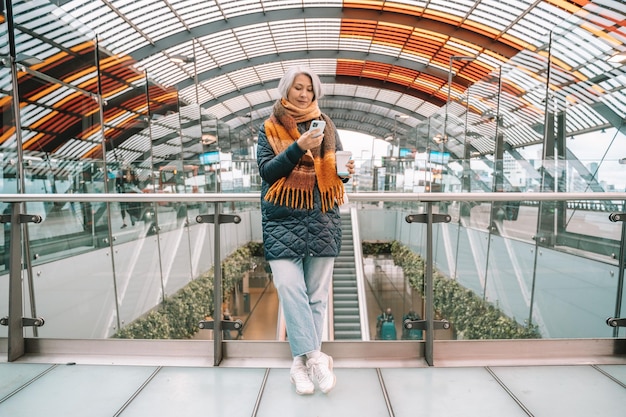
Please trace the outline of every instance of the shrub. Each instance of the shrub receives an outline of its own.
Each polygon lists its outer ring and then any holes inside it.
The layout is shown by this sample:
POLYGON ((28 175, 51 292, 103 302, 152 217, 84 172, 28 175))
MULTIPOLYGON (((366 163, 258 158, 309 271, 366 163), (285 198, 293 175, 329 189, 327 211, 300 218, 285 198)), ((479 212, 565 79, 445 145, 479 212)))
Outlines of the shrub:
MULTIPOLYGON (((114 338, 143 339, 183 339, 192 337, 198 330, 199 321, 214 314, 213 289, 213 282, 214 270, 212 267, 208 272, 194 280, 149 312, 115 333, 114 338)), ((243 245, 230 255, 222 262, 223 294, 227 300, 236 285, 242 280, 244 275, 251 267, 251 253, 258 252, 258 244, 243 245)))
MULTIPOLYGON (((437 315, 445 318, 451 322, 458 336, 467 339, 504 339, 541 338, 536 326, 523 326, 507 316, 500 309, 485 301, 475 293, 460 285, 457 281, 449 279, 437 271, 433 271, 433 288, 434 308, 437 315)), ((414 289, 423 294, 425 266, 424 260, 401 243, 394 241, 390 244, 392 258, 395 264, 401 267, 410 286, 414 289)))

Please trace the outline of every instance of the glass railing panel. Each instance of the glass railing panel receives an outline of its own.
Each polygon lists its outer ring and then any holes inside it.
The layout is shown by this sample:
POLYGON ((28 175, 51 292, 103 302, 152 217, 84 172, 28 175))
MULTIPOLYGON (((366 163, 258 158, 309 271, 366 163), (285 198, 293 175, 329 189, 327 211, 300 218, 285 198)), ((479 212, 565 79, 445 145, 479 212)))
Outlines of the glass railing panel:
POLYGON ((606 221, 611 213, 625 211, 625 207, 623 201, 613 201, 587 200, 585 201, 568 201, 561 205, 564 209, 565 213, 562 220, 564 230, 569 233, 595 237, 610 240, 619 240, 621 231, 619 227, 606 221))
POLYGON ((424 225, 416 223, 408 224, 405 219, 407 213, 414 214, 424 212, 424 204, 406 201, 406 207, 394 206, 389 207, 364 205, 358 211, 364 261, 364 272, 366 281, 367 305, 371 340, 422 340, 424 331, 417 329, 408 330, 403 327, 404 319, 419 320, 424 318, 424 300, 423 287, 411 273, 415 271, 416 264, 407 274, 408 265, 403 265, 394 258, 395 246, 391 244, 399 238, 405 240, 413 249, 424 247, 424 225))
MULTIPOLYGON (((0 160, 3 164, 0 168, 0 194, 16 193, 18 189, 17 182, 15 175, 16 156, 15 152, 0 144, 0 160)), ((0 93, 0 99, 2 96, 0 93)))
MULTIPOLYGON (((516 323, 520 326, 528 326, 530 322, 531 306, 533 302, 533 284, 536 247, 532 244, 501 237, 493 234, 483 234, 484 239, 488 243, 481 257, 484 269, 479 272, 481 287, 479 291, 472 289, 478 296, 482 295, 483 302, 487 305, 492 306, 502 312, 510 323, 516 323)), ((498 323, 489 323, 496 328, 498 323)))
POLYGON ((96 323, 101 319, 99 311, 114 312, 113 279, 108 229, 107 204, 99 202, 41 203, 27 204, 27 214, 41 214, 42 223, 27 223, 28 235, 23 237, 28 243, 27 260, 23 272, 24 278, 25 310, 28 317, 36 315, 51 316, 50 322, 44 327, 27 329, 27 333, 36 332, 39 337, 107 337, 106 331, 96 323), (31 212, 34 206, 40 208, 43 213, 31 212), (79 266, 72 263, 79 262, 79 266))
POLYGON ((115 245, 116 287, 118 292, 120 324, 122 328, 131 323, 159 304, 165 299, 173 295, 192 280, 190 245, 188 224, 183 204, 177 207, 161 207, 156 204, 158 215, 149 221, 142 221, 116 232, 127 234, 126 242, 115 245), (177 213, 184 213, 183 217, 177 217, 177 213))
MULTIPOLYGON (((32 266, 91 250, 101 244, 98 240, 108 238, 107 226, 108 220, 106 202, 52 202, 35 201, 25 203, 25 213, 41 216, 42 222, 37 224, 26 223, 29 245, 29 258, 32 266)), ((90 164, 53 160, 43 161, 39 158, 31 158, 30 168, 25 170, 25 194, 70 194, 83 192, 88 187, 90 192, 103 192, 103 182, 85 174, 91 171, 90 164), (35 171, 40 174, 32 175, 35 171)), ((3 251, 6 255, 8 249, 8 235, 10 231, 10 224, 4 224, 3 251)), ((3 213, 8 213, 10 204, 0 203, 3 213)), ((4 192, 8 190, 11 186, 5 182, 4 192)), ((4 261, 1 268, 5 267, 4 261)))
MULTIPOLYGON (((615 331, 604 323, 607 317, 616 316, 619 269, 616 259, 622 242, 621 225, 609 222, 608 213, 602 214, 591 210, 579 219, 573 217, 569 226, 580 231, 575 237, 558 226, 559 212, 572 205, 571 202, 549 202, 545 205, 537 201, 522 201, 518 207, 516 201, 499 201, 491 204, 492 227, 486 228, 467 227, 473 223, 462 220, 460 224, 443 226, 441 236, 448 247, 455 237, 452 229, 458 230, 456 250, 438 246, 436 236, 433 242, 436 271, 442 275, 444 282, 456 280, 462 287, 471 290, 473 303, 484 304, 483 308, 492 316, 493 323, 481 323, 494 327, 484 333, 493 337, 528 337, 561 338, 610 337, 615 331), (452 262, 455 267, 454 273, 449 273, 452 262), (538 222, 541 216, 549 221, 538 222), (514 210, 520 208, 516 218, 514 210), (604 252, 593 247, 605 248, 604 252), (498 326, 507 331, 499 331, 498 326)), ((468 331, 475 336, 477 326, 471 325, 467 331, 460 329, 458 337, 468 337, 468 331)), ((473 321, 468 317, 450 317, 451 321, 460 321, 464 325, 473 321)))
POLYGON ((155 234, 157 230, 157 210, 156 203, 146 202, 119 202, 117 201, 110 204, 111 218, 111 228, 114 239, 116 245, 136 240, 137 238, 155 234))
POLYGON ((613 227, 607 227, 606 220, 610 213, 622 210, 621 201, 610 201, 592 200, 559 202, 545 201, 541 202, 529 200, 523 201, 501 201, 494 203, 479 200, 467 202, 451 202, 448 213, 454 216, 460 214, 462 221, 465 226, 481 230, 491 229, 494 233, 520 240, 533 241, 537 233, 537 227, 541 229, 540 218, 548 219, 550 223, 558 219, 559 231, 611 240, 619 240, 619 230, 613 227))
POLYGON ((168 239, 165 245, 160 245, 160 252, 166 269, 173 271, 164 284, 166 297, 173 294, 182 287, 188 283, 194 278, 193 271, 190 228, 195 224, 196 217, 198 214, 198 204, 182 204, 182 208, 179 209, 184 215, 178 224, 177 228, 172 230, 174 239, 168 239))
POLYGON ((497 202, 490 205, 494 208, 490 211, 491 227, 490 231, 509 238, 529 242, 533 242, 537 232, 539 213, 539 203, 531 201, 516 201, 513 200, 497 202))
POLYGON ((105 338, 110 336, 115 329, 115 304, 114 277, 112 271, 110 249, 105 247, 48 263, 42 263, 33 269, 33 289, 27 285, 28 280, 24 276, 24 310, 27 316, 43 317, 46 325, 36 328, 25 328, 25 334, 29 337, 34 336, 33 331, 37 331, 37 337, 78 339, 87 338, 105 338), (30 297, 34 292, 33 304, 30 297))
POLYGON ((27 207, 27 214, 41 214, 42 222, 38 224, 27 223, 30 258, 33 266, 69 257, 99 248, 108 246, 109 237, 108 226, 107 203, 97 202, 76 203, 62 203, 52 204, 47 207, 42 207, 42 215, 38 210, 32 211, 32 207, 27 207))
POLYGON ((196 215, 215 214, 215 204, 199 203, 197 206, 189 210, 188 215, 189 228, 188 226, 190 247, 189 250, 191 263, 192 275, 195 278, 208 273, 213 264, 214 256, 214 244, 213 240, 214 234, 214 224, 199 224, 196 219, 196 215))
POLYGON ((185 225, 187 218, 187 206, 184 204, 176 202, 156 203, 154 207, 155 208, 155 212, 153 224, 161 233, 178 229, 185 225))
MULTIPOLYGON (((112 336, 117 331, 137 318, 143 315, 159 304, 163 299, 164 287, 163 261, 160 255, 160 244, 162 239, 156 233, 146 233, 136 237, 136 239, 116 245, 114 258, 115 268, 115 284, 118 314, 115 313, 113 331, 107 336, 112 336)), ((164 232, 164 239, 168 239, 169 235, 164 232)))
POLYGON ((533 324, 537 326, 543 338, 574 338, 611 337, 614 330, 606 324, 606 318, 614 316, 618 279, 618 270, 615 265, 549 249, 539 248, 534 284, 532 311, 533 324))
POLYGON ((585 192, 604 192, 623 191, 625 186, 623 179, 624 167, 619 158, 614 156, 597 159, 578 159, 569 154, 568 159, 549 159, 543 161, 532 156, 541 150, 537 147, 533 147, 533 151, 527 149, 515 154, 517 159, 509 158, 501 162, 504 167, 501 174, 503 178, 503 191, 534 192, 543 192, 548 191, 578 193, 585 192))
POLYGON ((484 276, 487 266, 474 260, 478 259, 467 254, 468 250, 480 254, 482 259, 487 252, 489 239, 487 230, 481 230, 467 227, 463 223, 459 224, 458 223, 450 227, 456 236, 454 252, 454 272, 450 277, 458 282, 462 287, 470 290, 480 298, 484 296, 485 281, 484 276))
MULTIPOLYGON (((588 239, 609 247, 615 256, 599 256, 596 252, 584 248, 586 244, 562 238, 563 232, 555 229, 551 235, 537 232, 540 204, 536 201, 521 202, 519 208, 514 200, 484 203, 483 220, 472 222, 472 215, 459 219, 453 214, 451 223, 433 223, 432 258, 434 271, 435 303, 435 317, 445 318, 453 322, 451 331, 436 331, 435 338, 558 338, 609 337, 620 332, 606 325, 605 318, 619 316, 616 300, 619 287, 619 269, 616 258, 621 244, 621 224, 609 222, 608 214, 595 223, 580 223, 580 227, 615 229, 610 233, 616 240, 598 238, 593 232, 581 235, 580 240, 588 239), (489 225, 488 219, 494 219, 492 227, 474 227, 478 223, 489 225), (566 326, 558 324, 569 319, 566 326), (569 317, 584 317, 574 321, 569 317), (520 208, 516 218, 514 210, 520 208), (579 328, 581 322, 586 324, 579 328)), ((419 205, 409 210, 404 209, 395 215, 392 209, 385 210, 373 208, 359 211, 361 223, 368 225, 361 230, 362 239, 380 242, 398 240, 422 259, 426 259, 427 250, 424 224, 402 224, 407 214, 423 213, 425 209, 419 205)), ((401 272, 394 269, 403 259, 387 260, 390 266, 384 266, 389 272, 385 282, 394 282, 378 294, 378 299, 397 308, 400 304, 391 300, 401 300, 400 292, 401 272)), ((568 202, 552 202, 549 212, 568 206, 568 202)), ((461 205, 451 201, 449 213, 455 213, 461 205)), ((438 203, 434 202, 433 213, 437 212, 438 203)), ((420 289, 410 286, 419 293, 420 289)))
POLYGON ((458 216, 463 225, 463 226, 482 230, 486 230, 490 223, 490 215, 491 205, 489 202, 475 201, 461 201, 451 205, 451 212, 458 212, 458 216))
MULTIPOLYGON (((164 207, 156 209, 170 214, 160 218, 165 221, 159 229, 157 221, 151 222, 138 221, 125 227, 108 230, 88 230, 83 232, 90 244, 78 251, 69 251, 61 247, 73 234, 64 225, 74 220, 74 215, 68 203, 58 214, 53 225, 48 217, 42 223, 30 225, 35 236, 42 236, 45 230, 55 231, 54 239, 38 240, 37 253, 50 255, 40 255, 30 278, 26 267, 23 272, 24 316, 36 316, 45 318, 45 326, 26 329, 28 336, 52 338, 102 338, 115 337, 166 338, 179 337, 158 326, 152 331, 145 331, 156 324, 150 314, 160 310, 163 299, 178 300, 181 291, 197 278, 205 277, 206 290, 202 291, 212 298, 212 291, 215 225, 199 223, 196 218, 199 214, 214 214, 214 204, 191 203, 186 210, 164 207), (143 333, 127 330, 131 326, 142 329, 143 333), (185 214, 177 218, 176 212, 185 214)), ((257 208, 240 210, 236 207, 229 212, 240 217, 241 223, 221 223, 220 228, 220 248, 224 277, 228 284, 224 289, 227 300, 243 304, 247 302, 247 313, 250 313, 250 300, 244 300, 243 276, 261 263, 251 255, 230 259, 234 253, 252 242, 261 241, 259 203, 247 203, 257 208), (232 263, 238 271, 233 276, 232 263)), ((200 312, 185 322, 192 327, 183 332, 191 335, 198 330, 196 324, 213 312, 213 300, 198 306, 200 312)), ((119 218, 119 201, 112 201, 102 207, 111 209, 111 216, 119 218)), ((2 274, 3 294, 8 294, 8 270, 2 274)), ((8 296, 0 299, 0 311, 8 312, 8 296)), ((160 321, 167 328, 174 326, 160 321)), ((233 306, 232 311, 240 312, 233 306)))

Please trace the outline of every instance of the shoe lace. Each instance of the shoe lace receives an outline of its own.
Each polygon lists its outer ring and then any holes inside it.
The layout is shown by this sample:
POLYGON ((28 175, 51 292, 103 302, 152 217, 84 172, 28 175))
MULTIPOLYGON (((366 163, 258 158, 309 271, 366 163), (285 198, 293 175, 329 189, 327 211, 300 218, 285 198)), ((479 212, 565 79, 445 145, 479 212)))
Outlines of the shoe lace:
POLYGON ((298 365, 293 368, 291 374, 295 382, 307 382, 309 381, 309 377, 307 373, 307 369, 305 365, 298 365))
POLYGON ((323 361, 319 359, 311 363, 309 368, 309 372, 313 377, 319 381, 323 381, 330 376, 330 372, 328 368, 328 364, 323 361))

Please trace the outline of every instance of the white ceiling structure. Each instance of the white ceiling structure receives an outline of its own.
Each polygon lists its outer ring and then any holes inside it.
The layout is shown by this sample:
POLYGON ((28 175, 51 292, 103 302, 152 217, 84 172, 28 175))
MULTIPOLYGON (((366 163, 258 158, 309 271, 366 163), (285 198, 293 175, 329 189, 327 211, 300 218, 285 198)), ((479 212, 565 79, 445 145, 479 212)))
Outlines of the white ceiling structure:
MULTIPOLYGON (((544 142, 547 114, 566 114, 565 136, 614 126, 623 131, 626 112, 626 64, 610 58, 626 51, 626 3, 621 0, 477 0, 316 1, 310 0, 25 0, 12 2, 17 54, 42 59, 20 83, 47 76, 62 82, 44 91, 24 84, 25 99, 21 106, 25 149, 76 158, 97 157, 102 138, 98 131, 84 128, 85 120, 61 123, 62 116, 85 107, 85 97, 94 93, 98 70, 106 81, 101 90, 104 101, 104 124, 111 135, 111 146, 127 160, 147 158, 145 126, 151 115, 148 103, 129 105, 131 98, 145 95, 147 80, 160 90, 158 96, 181 101, 180 120, 192 120, 199 104, 204 119, 215 119, 232 137, 252 136, 278 97, 276 87, 286 68, 297 63, 310 66, 322 77, 325 95, 319 105, 341 128, 384 138, 397 133, 404 146, 428 142, 438 135, 449 138, 448 147, 457 157, 464 142, 470 141, 475 153, 492 154, 497 129, 511 148, 544 142), (98 45, 100 65, 89 61, 89 53, 81 54, 87 44, 98 45), (81 107, 77 107, 71 91, 81 91, 81 107)), ((178 117, 172 117, 172 106, 164 113, 148 135, 162 146, 149 157, 167 159, 183 146, 190 155, 202 148, 194 147, 200 134, 181 121, 183 140, 167 142, 178 136, 178 117)), ((7 67, 0 69, 0 95, 9 97, 11 81, 7 67)), ((10 147, 14 137, 6 130, 0 138, 0 147, 10 147)), ((9 55, 5 17, 2 55, 9 55)))

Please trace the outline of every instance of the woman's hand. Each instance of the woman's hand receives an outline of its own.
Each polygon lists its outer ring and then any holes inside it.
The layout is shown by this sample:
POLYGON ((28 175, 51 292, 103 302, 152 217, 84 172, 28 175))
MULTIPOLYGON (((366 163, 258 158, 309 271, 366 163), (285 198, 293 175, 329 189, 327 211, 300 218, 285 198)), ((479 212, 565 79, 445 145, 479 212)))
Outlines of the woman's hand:
POLYGON ((340 178, 351 178, 352 176, 355 172, 355 161, 352 159, 350 159, 346 165, 346 166, 348 169, 349 174, 347 177, 343 176, 340 178))
POLYGON ((319 128, 312 131, 308 131, 301 135, 297 142, 298 146, 304 151, 306 151, 316 147, 320 146, 323 140, 324 136, 323 132, 321 132, 319 128))

